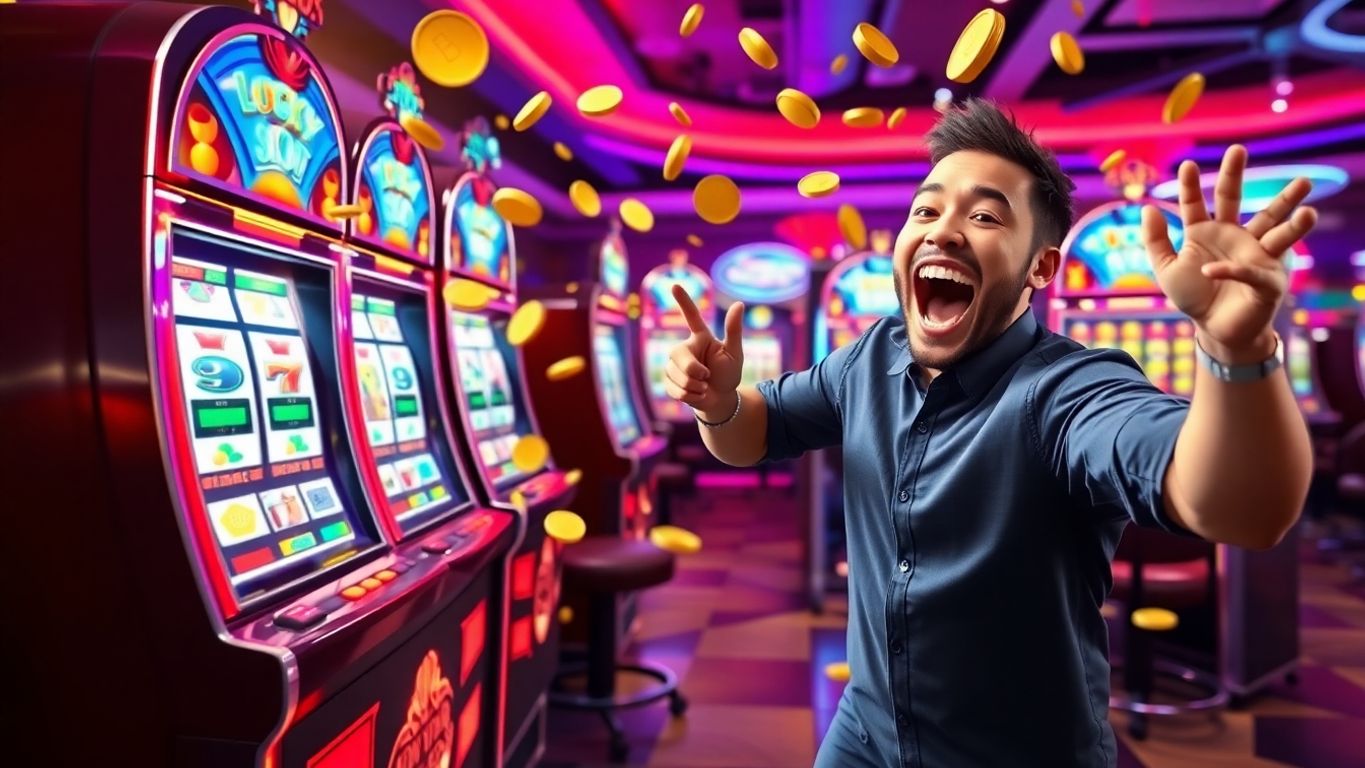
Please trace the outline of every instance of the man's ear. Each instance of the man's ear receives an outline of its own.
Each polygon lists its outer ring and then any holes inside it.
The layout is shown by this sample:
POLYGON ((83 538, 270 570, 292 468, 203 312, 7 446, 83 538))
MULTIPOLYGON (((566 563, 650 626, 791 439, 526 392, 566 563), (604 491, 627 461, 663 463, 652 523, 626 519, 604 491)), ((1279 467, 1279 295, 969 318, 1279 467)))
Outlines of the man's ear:
POLYGON ((1060 249, 1056 247, 1047 247, 1040 252, 1036 259, 1035 263, 1028 276, 1028 284, 1037 291, 1042 291, 1055 279, 1061 258, 1060 249))

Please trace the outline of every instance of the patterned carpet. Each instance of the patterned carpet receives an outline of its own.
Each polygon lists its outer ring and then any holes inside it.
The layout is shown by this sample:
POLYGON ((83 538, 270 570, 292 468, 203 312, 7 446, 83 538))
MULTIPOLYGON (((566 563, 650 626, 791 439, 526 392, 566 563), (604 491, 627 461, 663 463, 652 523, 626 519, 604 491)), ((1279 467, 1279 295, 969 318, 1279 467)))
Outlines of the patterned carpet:
MULTIPOLYGON (((629 764, 694 768, 809 767, 832 716, 842 685, 825 679, 824 665, 844 658, 845 609, 835 600, 821 617, 807 612, 802 595, 800 517, 795 499, 781 491, 713 487, 679 506, 675 522, 701 534, 705 550, 679 560, 679 571, 670 583, 642 595, 639 630, 630 654, 670 665, 692 705, 684 717, 671 720, 664 703, 621 713, 631 747, 629 764)), ((1110 712, 1120 746, 1121 768, 1177 768, 1215 766, 1300 766, 1304 768, 1349 768, 1365 765, 1365 583, 1353 582, 1346 567, 1319 563, 1306 545, 1302 574, 1302 663, 1296 685, 1279 683, 1240 711, 1153 722, 1149 739, 1139 743, 1126 734, 1126 715, 1110 712)), ((557 710, 551 712, 546 767, 607 765, 605 728, 596 714, 557 710)))

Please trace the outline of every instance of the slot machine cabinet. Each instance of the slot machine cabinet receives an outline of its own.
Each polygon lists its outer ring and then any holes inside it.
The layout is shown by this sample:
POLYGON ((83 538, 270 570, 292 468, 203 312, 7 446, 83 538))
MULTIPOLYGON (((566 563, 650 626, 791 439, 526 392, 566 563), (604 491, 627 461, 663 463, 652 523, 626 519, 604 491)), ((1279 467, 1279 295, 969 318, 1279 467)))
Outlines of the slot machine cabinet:
MULTIPOLYGON (((544 371, 524 360, 525 351, 510 345, 506 328, 518 305, 514 232, 490 204, 496 187, 489 174, 500 165, 499 145, 481 116, 466 124, 459 142, 467 170, 444 195, 440 246, 443 260, 438 275, 444 297, 471 286, 489 298, 473 307, 445 301, 439 331, 444 357, 447 398, 454 405, 464 437, 460 449, 478 481, 480 493, 491 505, 516 511, 518 537, 505 574, 507 594, 502 607, 500 651, 506 659, 500 706, 503 765, 520 766, 537 763, 544 749, 547 692, 558 663, 560 628, 557 614, 560 598, 562 544, 546 534, 544 523, 549 512, 569 506, 580 488, 554 461, 528 472, 512 461, 513 450, 522 435, 546 435, 526 386, 544 371)), ((561 453, 559 457, 573 463, 577 455, 561 453)))
MULTIPOLYGON (((316 60, 297 39, 322 23, 320 6, 288 18, 289 31, 238 9, 139 3, 8 7, 0 35, 5 96, 36 97, 33 85, 67 94, 59 123, 20 134, 22 143, 69 154, 49 169, 18 154, 8 167, 31 174, 37 186, 3 214, 22 247, 51 253, 15 273, 57 289, 20 295, 31 330, 16 335, 14 364, 54 372, 6 393, 3 412, 21 428, 46 424, 5 472, 6 481, 61 496, 63 564, 30 590, 34 625, 22 635, 27 742, 12 746, 25 764, 108 762, 109 755, 146 764, 291 766, 388 765, 395 756, 460 764, 482 760, 460 721, 487 666, 473 617, 485 610, 475 580, 452 569, 452 558, 477 571, 511 538, 507 521, 484 526, 443 557, 404 548, 376 507, 347 434, 350 364, 337 351, 345 341, 342 225, 326 213, 347 194, 349 169, 332 92, 316 60), (43 209, 62 211, 67 220, 60 228, 28 228, 54 218, 43 209)), ((13 560, 22 567, 44 568, 32 547, 13 560)))

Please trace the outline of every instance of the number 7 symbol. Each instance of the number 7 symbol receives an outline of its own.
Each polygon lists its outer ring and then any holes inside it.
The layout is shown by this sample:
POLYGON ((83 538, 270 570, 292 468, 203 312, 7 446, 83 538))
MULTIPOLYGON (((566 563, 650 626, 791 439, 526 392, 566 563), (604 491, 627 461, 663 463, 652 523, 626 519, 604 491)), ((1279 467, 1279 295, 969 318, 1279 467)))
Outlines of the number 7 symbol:
POLYGON ((279 388, 280 394, 295 394, 299 392, 299 384, 301 373, 303 369, 302 363, 288 361, 284 362, 271 362, 266 365, 266 379, 272 381, 279 380, 279 388))

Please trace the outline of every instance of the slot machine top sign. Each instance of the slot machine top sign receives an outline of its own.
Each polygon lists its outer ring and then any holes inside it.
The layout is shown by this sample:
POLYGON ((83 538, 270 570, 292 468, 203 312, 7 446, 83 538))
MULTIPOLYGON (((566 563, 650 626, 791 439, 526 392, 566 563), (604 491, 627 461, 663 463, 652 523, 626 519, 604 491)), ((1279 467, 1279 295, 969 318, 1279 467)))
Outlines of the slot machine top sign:
POLYGON ((274 19, 284 31, 268 27, 227 29, 208 43, 194 63, 178 98, 170 135, 174 137, 168 159, 171 171, 198 183, 225 189, 270 207, 295 209, 308 218, 334 229, 340 226, 326 214, 344 199, 346 171, 338 113, 318 64, 299 39, 323 23, 321 0, 292 3, 281 0, 261 0, 256 10, 274 19))
MULTIPOLYGON (((1119 201, 1101 206, 1082 217, 1068 235, 1062 246, 1063 262, 1059 294, 1119 293, 1148 294, 1160 292, 1150 260, 1141 239, 1141 202, 1119 201)), ((1177 252, 1183 244, 1183 225, 1178 215, 1165 203, 1155 203, 1168 222, 1168 234, 1177 252)))
POLYGON ((738 300, 753 303, 781 303, 804 295, 809 287, 810 264, 806 255, 793 247, 780 243, 755 243, 737 247, 721 255, 712 267, 712 277, 717 287, 724 293, 738 300))
POLYGON ((447 262, 451 271, 465 274, 509 288, 514 285, 511 232, 506 222, 492 206, 492 197, 497 187, 486 174, 490 170, 500 167, 500 143, 492 136, 486 118, 477 117, 467 123, 461 137, 461 155, 469 170, 448 193, 446 243, 449 250, 447 262))

